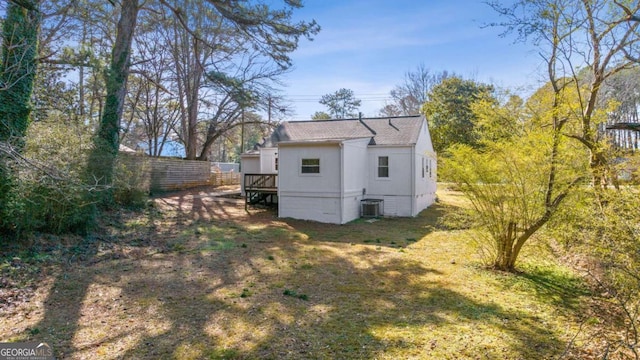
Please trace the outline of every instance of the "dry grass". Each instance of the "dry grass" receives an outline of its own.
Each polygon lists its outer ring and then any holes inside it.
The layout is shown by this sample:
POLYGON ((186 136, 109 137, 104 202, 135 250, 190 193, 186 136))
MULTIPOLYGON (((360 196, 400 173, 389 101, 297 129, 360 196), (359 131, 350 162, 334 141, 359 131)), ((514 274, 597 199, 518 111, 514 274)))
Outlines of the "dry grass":
POLYGON ((579 280, 569 271, 549 261, 537 260, 524 264, 524 275, 501 274, 482 269, 465 230, 443 230, 437 219, 464 203, 458 193, 447 190, 439 193, 440 202, 415 218, 382 219, 371 223, 360 220, 340 226, 276 218, 272 211, 255 209, 246 214, 242 204, 230 199, 213 199, 204 191, 179 193, 155 199, 156 206, 144 214, 129 214, 104 226, 106 232, 84 241, 83 245, 50 252, 58 260, 39 265, 22 260, 5 261, 3 275, 21 266, 41 269, 28 286, 34 290, 29 299, 3 311, 0 320, 0 341, 46 341, 54 347, 59 358, 70 359, 237 359, 537 359, 570 356, 564 349, 578 331, 586 294, 579 280))

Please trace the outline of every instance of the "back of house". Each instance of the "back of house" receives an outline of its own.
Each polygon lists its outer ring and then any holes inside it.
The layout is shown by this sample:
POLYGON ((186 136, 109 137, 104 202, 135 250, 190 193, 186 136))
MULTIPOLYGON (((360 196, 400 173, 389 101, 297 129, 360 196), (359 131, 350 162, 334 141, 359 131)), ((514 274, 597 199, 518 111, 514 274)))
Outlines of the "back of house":
POLYGON ((371 206, 376 206, 374 215, 395 216, 414 216, 434 202, 436 187, 436 161, 426 120, 423 116, 394 117, 284 122, 261 144, 242 156, 242 174, 260 175, 277 175, 277 200, 279 216, 330 223, 343 224, 364 215, 370 215, 371 206))

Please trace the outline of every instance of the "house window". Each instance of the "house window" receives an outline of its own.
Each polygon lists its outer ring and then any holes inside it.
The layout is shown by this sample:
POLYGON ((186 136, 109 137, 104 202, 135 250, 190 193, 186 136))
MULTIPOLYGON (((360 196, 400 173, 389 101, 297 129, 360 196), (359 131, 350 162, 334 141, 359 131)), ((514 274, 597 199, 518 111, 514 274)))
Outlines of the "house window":
POLYGON ((389 176, 389 161, 388 156, 382 156, 378 157, 378 177, 383 178, 388 178, 389 176))
MULTIPOLYGON (((430 159, 427 159, 424 164, 423 175, 425 172, 429 174, 429 177, 431 177, 431 173, 430 169, 431 161, 430 159)), ((424 178, 424 175, 423 176, 424 178)))
POLYGON ((275 170, 278 171, 278 157, 276 157, 275 160, 275 170))
POLYGON ((426 177, 425 176, 425 159, 426 158, 422 157, 422 178, 426 177))
POLYGON ((320 172, 320 159, 316 158, 312 159, 302 159, 301 166, 301 173, 306 174, 319 174, 320 172))

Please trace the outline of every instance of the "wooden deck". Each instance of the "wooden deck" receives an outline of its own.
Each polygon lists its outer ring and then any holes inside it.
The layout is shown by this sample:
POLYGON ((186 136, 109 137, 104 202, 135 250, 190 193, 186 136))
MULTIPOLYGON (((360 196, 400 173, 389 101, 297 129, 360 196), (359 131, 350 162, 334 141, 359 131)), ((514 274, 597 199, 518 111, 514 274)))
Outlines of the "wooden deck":
POLYGON ((262 203, 266 206, 274 205, 278 189, 277 185, 278 183, 277 174, 244 174, 243 182, 245 195, 245 209, 247 209, 248 205, 262 203))

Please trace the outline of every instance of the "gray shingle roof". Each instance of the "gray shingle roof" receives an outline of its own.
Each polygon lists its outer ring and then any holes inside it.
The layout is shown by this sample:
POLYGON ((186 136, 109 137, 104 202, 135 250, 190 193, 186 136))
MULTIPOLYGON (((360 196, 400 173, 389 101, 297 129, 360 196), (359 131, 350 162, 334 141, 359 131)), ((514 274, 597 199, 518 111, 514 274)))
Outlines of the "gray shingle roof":
POLYGON ((323 120, 282 122, 262 146, 274 146, 281 141, 313 141, 335 139, 347 139, 371 137, 370 145, 414 145, 417 141, 424 118, 419 115, 414 116, 374 118, 323 120))

